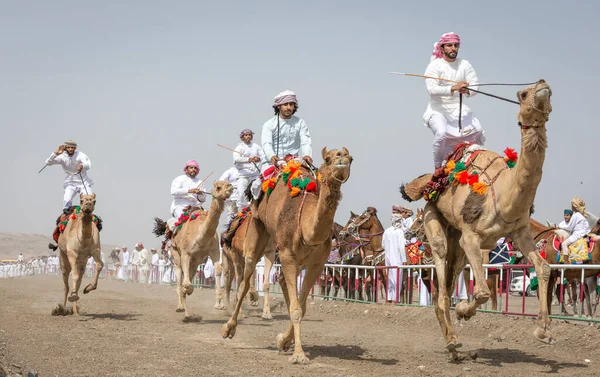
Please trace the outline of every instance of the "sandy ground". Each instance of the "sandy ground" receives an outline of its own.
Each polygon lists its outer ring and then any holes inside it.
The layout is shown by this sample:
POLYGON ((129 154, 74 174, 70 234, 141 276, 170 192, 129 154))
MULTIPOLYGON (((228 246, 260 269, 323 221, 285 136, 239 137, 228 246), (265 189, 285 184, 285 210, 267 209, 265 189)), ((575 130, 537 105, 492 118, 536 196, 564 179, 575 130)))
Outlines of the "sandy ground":
POLYGON ((97 291, 80 297, 80 316, 53 317, 49 314, 62 295, 62 279, 58 276, 0 279, 0 374, 19 375, 33 369, 41 376, 190 376, 194 375, 237 376, 364 376, 373 375, 418 376, 529 376, 548 374, 586 376, 600 376, 600 330, 598 325, 583 325, 554 320, 553 330, 558 343, 550 347, 533 339, 534 321, 530 318, 481 313, 469 321, 457 325, 464 361, 452 362, 447 357, 439 328, 432 309, 334 302, 312 301, 303 323, 303 343, 311 362, 306 365, 292 365, 286 362, 291 352, 280 352, 274 347, 275 336, 288 325, 287 313, 278 309, 282 296, 274 295, 274 321, 262 321, 258 308, 245 307, 247 316, 239 325, 234 339, 221 339, 220 329, 228 314, 214 309, 214 290, 196 290, 188 301, 191 312, 202 317, 200 322, 182 323, 183 314, 175 312, 176 296, 174 286, 145 285, 101 280, 97 291))

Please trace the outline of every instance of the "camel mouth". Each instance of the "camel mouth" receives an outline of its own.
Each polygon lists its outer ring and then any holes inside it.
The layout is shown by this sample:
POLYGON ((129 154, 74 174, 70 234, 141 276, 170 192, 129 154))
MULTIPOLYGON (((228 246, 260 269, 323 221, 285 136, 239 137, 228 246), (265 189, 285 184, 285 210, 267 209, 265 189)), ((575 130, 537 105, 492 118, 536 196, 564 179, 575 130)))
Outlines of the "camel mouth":
POLYGON ((339 168, 348 168, 349 166, 349 164, 337 164, 335 165, 334 166, 334 167, 339 168))
POLYGON ((537 90, 535 94, 536 97, 542 99, 548 99, 551 95, 552 93, 549 87, 546 86, 537 90))

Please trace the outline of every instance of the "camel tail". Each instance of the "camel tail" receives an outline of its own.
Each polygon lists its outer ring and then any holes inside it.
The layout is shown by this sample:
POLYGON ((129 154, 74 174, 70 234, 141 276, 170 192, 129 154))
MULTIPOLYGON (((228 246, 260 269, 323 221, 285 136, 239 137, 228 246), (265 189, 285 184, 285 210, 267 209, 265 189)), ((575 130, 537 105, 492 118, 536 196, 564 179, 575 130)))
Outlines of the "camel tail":
MULTIPOLYGON (((253 201, 255 201, 254 200, 251 189, 252 189, 252 185, 254 181, 253 179, 248 185, 249 186, 245 189, 244 194, 245 198, 247 199, 249 203, 253 201)), ((261 192, 257 201, 257 202, 260 201, 261 198, 263 194, 262 189, 261 192)))
POLYGON ((58 249, 58 245, 52 244, 54 243, 49 243, 48 246, 48 248, 54 251, 56 251, 58 249))
POLYGON ((165 234, 167 225, 167 222, 159 218, 155 217, 154 220, 155 222, 154 227, 152 232, 157 236, 155 237, 159 237, 165 234))
POLYGON ((418 177, 411 182, 402 184, 400 187, 400 192, 404 200, 411 202, 419 200, 423 197, 422 191, 426 186, 431 179, 433 175, 431 174, 425 174, 418 177))

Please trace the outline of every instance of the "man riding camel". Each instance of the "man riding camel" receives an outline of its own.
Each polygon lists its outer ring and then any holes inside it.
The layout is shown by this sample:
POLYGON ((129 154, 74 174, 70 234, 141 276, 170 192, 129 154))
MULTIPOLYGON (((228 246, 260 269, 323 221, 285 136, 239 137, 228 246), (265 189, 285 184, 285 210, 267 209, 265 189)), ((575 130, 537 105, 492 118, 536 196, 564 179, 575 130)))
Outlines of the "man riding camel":
POLYGON ((46 161, 46 165, 50 166, 59 164, 62 165, 65 175, 63 186, 64 190, 63 203, 63 211, 70 213, 69 209, 72 205, 73 198, 78 194, 86 194, 93 195, 92 187, 93 181, 88 177, 87 172, 91 167, 91 162, 87 155, 80 151, 77 151, 77 142, 69 140, 58 146, 57 150, 51 154, 46 161))
POLYGON ((260 167, 265 158, 265 153, 260 145, 252 142, 254 133, 251 129, 245 129, 241 131, 239 136, 241 140, 233 153, 233 161, 238 173, 238 176, 236 188, 238 193, 237 206, 238 212, 249 205, 248 200, 246 197, 245 192, 249 184, 261 174, 260 167))
POLYGON ((434 133, 433 150, 434 169, 442 168, 444 160, 460 142, 468 142, 483 145, 485 141, 484 132, 478 120, 464 102, 460 105, 461 96, 470 97, 476 94, 466 87, 476 88, 479 82, 474 69, 468 61, 457 58, 461 40, 457 34, 451 32, 442 35, 439 41, 434 44, 434 48, 430 62, 425 72, 425 76, 433 77, 455 81, 456 83, 434 79, 426 79, 426 87, 431 99, 423 116, 424 124, 434 133))
MULTIPOLYGON (((262 148, 267 160, 272 166, 263 171, 263 176, 267 176, 273 174, 274 169, 288 160, 292 158, 296 158, 301 159, 312 165, 312 157, 311 136, 307 125, 305 121, 295 115, 298 109, 298 101, 294 92, 287 90, 276 95, 272 106, 275 116, 264 123, 262 127, 261 140, 262 148)), ((254 200, 259 197, 261 190, 261 179, 256 179, 252 184, 251 190, 254 200)))
MULTIPOLYGON (((65 174, 63 185, 64 190, 62 214, 58 218, 53 233, 53 238, 58 244, 58 239, 61 233, 65 228, 68 221, 68 216, 74 211, 73 202, 74 197, 78 194, 93 195, 92 187, 93 181, 88 177, 87 172, 91 167, 91 162, 87 155, 80 151, 77 151, 77 142, 69 140, 58 146, 56 151, 51 154, 46 161, 46 166, 61 165, 65 174)), ((98 230, 102 229, 101 219, 97 217, 96 223, 98 230)), ((50 249, 54 249, 54 245, 49 245, 50 249)))
POLYGON ((569 251, 568 246, 575 243, 590 233, 590 227, 587 220, 586 220, 581 213, 568 209, 564 209, 564 221, 558 224, 558 228, 568 231, 571 235, 562 242, 561 249, 561 254, 565 256, 565 260, 568 259, 569 251))
POLYGON ((177 177, 172 181, 171 188, 171 194, 173 197, 173 201, 170 208, 172 215, 175 219, 179 219, 185 208, 189 206, 202 208, 206 198, 204 193, 206 190, 203 182, 197 176, 200 170, 198 162, 195 160, 189 160, 185 165, 183 170, 185 174, 177 177))
POLYGON ((294 92, 287 90, 277 95, 272 106, 274 110, 275 116, 263 123, 261 139, 263 149, 267 159, 272 165, 276 165, 277 161, 281 160, 290 155, 303 159, 312 165, 312 153, 310 132, 306 123, 304 120, 294 115, 298 109, 298 101, 294 92))

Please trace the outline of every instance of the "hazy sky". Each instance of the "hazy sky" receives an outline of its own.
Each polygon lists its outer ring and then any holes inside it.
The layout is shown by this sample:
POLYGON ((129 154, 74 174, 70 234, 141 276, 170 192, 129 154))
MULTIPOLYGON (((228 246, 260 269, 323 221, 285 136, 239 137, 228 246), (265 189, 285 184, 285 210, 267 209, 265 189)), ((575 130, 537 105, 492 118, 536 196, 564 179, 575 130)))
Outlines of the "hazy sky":
MULTIPOLYGON (((505 1, 499 2, 465 1, 461 2, 431 1, 403 5, 398 1, 293 1, 289 2, 171 1, 0 1, 1 78, 0 148, 4 156, 4 178, 0 187, 1 207, 0 231, 50 234, 62 205, 62 169, 56 165, 36 174, 52 151, 66 139, 74 139, 93 162, 89 173, 98 197, 96 211, 106 222, 100 237, 104 243, 159 245, 151 233, 153 216, 167 218, 171 201, 170 185, 188 159, 198 159, 202 177, 214 170, 211 182, 232 164, 231 153, 216 146, 217 142, 235 148, 240 130, 249 126, 259 135, 263 122, 272 116, 271 104, 276 93, 289 88, 297 93, 300 105, 299 115, 305 119, 312 135, 315 162, 321 165, 320 149, 347 146, 354 158, 351 178, 342 188, 344 196, 335 220, 345 224, 350 210, 358 212, 369 206, 378 207, 384 226, 388 227, 392 204, 407 205, 397 192, 400 184, 432 169, 432 134, 421 121, 428 99, 423 80, 389 75, 389 71, 423 73, 428 63, 433 44, 443 33, 453 31, 462 37, 459 56, 472 62, 481 82, 531 82, 543 77, 553 88, 553 112, 548 123, 549 148, 535 204, 537 220, 559 221, 572 196, 582 196, 591 211, 600 214, 600 199, 593 197, 598 182, 595 149, 600 136, 594 115, 600 82, 597 73, 600 5, 594 2, 505 1)), ((507 146, 520 150, 520 134, 516 122, 518 106, 477 95, 468 102, 486 130, 488 148, 500 152, 507 146)), ((515 99, 516 87, 492 88, 493 92, 515 99)), ((424 200, 410 206, 424 206, 424 200)))

